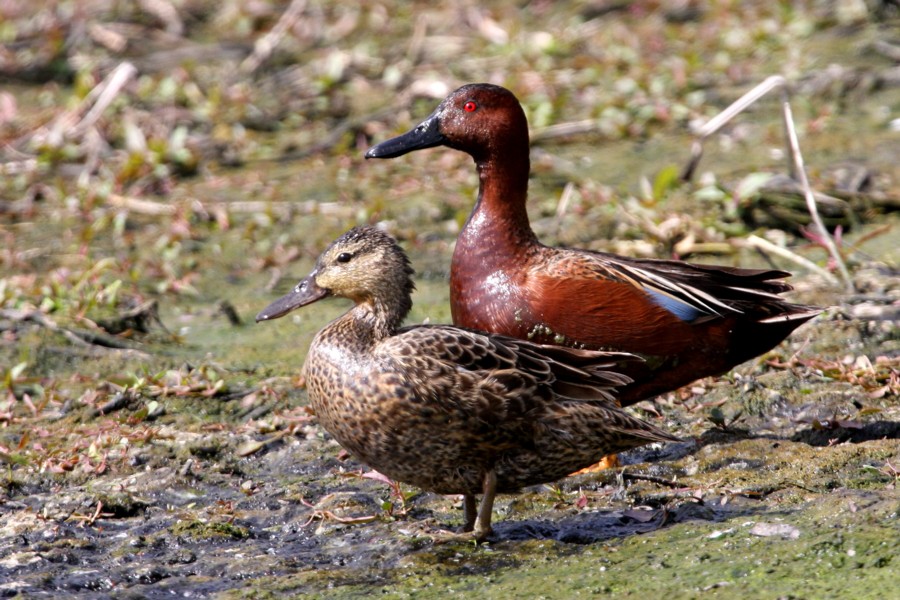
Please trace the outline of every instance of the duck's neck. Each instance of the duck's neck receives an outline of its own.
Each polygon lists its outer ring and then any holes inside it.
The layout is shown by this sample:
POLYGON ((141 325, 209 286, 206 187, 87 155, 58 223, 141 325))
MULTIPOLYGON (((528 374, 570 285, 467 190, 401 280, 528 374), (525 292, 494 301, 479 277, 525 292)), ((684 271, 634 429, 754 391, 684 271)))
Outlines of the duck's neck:
POLYGON ((399 303, 395 300, 386 302, 381 299, 367 299, 359 302, 340 319, 353 323, 354 336, 358 338, 358 342, 364 345, 371 345, 395 334, 401 325, 409 309, 411 302, 407 295, 406 301, 399 303))
POLYGON ((530 161, 527 140, 524 149, 509 150, 484 157, 476 158, 476 166, 480 181, 478 199, 459 239, 457 249, 461 243, 465 250, 479 248, 491 252, 522 249, 537 242, 529 222, 526 207, 530 161), (490 244, 486 247, 485 240, 490 240, 490 244))

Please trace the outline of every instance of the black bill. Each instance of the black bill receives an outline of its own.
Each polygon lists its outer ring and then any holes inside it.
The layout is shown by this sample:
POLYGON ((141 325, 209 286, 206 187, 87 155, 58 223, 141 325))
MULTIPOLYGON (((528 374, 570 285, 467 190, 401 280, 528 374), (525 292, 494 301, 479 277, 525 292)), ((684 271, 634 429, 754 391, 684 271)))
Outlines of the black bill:
POLYGON ((279 318, 299 307, 313 303, 329 295, 329 291, 316 285, 314 277, 316 273, 312 273, 298 283, 291 292, 273 302, 256 315, 257 322, 279 318))

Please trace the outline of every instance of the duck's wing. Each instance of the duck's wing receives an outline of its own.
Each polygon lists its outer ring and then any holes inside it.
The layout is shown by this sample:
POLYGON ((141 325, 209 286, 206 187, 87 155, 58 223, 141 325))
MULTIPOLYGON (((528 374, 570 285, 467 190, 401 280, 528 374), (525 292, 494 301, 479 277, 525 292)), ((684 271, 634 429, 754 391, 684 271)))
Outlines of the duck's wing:
POLYGON ((787 271, 766 269, 749 269, 688 263, 683 261, 648 259, 631 259, 601 252, 561 250, 550 255, 554 269, 579 277, 629 284, 647 295, 654 303, 670 312, 682 321, 691 322, 733 314, 742 315, 761 323, 772 321, 805 321, 820 313, 820 308, 789 303, 779 295, 793 288, 781 279, 791 276, 787 271))
POLYGON ((527 367, 528 369, 547 373, 546 382, 560 399, 600 402, 618 406, 615 400, 616 389, 632 382, 631 378, 622 372, 622 367, 628 363, 641 362, 641 358, 629 353, 585 350, 576 348, 539 344, 513 338, 494 336, 494 343, 501 344, 513 348, 517 354, 519 368, 527 367))
POLYGON ((630 378, 616 370, 620 364, 641 359, 625 353, 601 352, 537 344, 504 336, 490 335, 451 326, 437 325, 421 325, 402 329, 394 336, 383 341, 378 352, 395 362, 398 371, 420 379, 411 386, 435 398, 462 404, 487 420, 500 421, 523 417, 554 402, 565 401, 594 402, 614 406, 615 388, 631 382, 630 378))

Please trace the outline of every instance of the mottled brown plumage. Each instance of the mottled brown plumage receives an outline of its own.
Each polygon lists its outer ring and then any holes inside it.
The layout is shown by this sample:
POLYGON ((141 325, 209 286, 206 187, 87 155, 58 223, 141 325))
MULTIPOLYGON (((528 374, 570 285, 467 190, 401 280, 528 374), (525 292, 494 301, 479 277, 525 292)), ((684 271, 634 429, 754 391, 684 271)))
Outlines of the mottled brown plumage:
POLYGON ((313 271, 288 294, 258 314, 257 321, 277 318, 296 308, 329 296, 349 297, 356 305, 315 335, 304 366, 310 401, 323 427, 357 458, 389 477, 440 493, 465 495, 466 525, 480 540, 488 535, 494 493, 514 492, 524 486, 552 481, 593 463, 605 455, 655 441, 673 441, 678 439, 620 409, 613 400, 614 389, 630 380, 615 370, 619 364, 636 360, 630 355, 541 345, 504 336, 485 334, 448 325, 400 326, 411 306, 412 270, 405 254, 390 236, 374 227, 356 227, 338 238, 321 255, 313 271), (477 516, 474 497, 485 494, 477 516))

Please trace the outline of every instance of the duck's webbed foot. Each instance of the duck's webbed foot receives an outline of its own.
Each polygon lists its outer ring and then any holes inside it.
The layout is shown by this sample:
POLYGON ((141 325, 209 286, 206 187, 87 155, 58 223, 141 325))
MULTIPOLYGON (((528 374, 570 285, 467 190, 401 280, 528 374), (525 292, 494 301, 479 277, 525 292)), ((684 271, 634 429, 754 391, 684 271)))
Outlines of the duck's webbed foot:
POLYGON ((492 534, 491 520, 494 498, 496 494, 496 475, 494 471, 490 471, 485 474, 483 485, 483 497, 479 507, 474 494, 464 494, 464 525, 456 532, 443 530, 431 532, 427 535, 437 543, 457 542, 474 540, 477 544, 483 542, 492 534))

